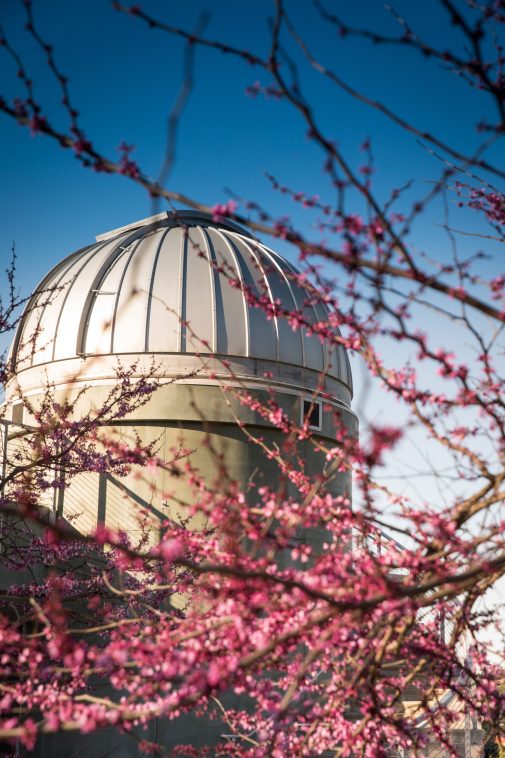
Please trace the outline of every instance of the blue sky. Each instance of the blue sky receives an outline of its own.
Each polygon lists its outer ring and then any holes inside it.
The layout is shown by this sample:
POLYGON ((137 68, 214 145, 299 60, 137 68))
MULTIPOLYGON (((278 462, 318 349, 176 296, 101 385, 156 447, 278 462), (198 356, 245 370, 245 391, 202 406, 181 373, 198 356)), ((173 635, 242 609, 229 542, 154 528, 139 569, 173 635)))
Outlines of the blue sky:
MULTIPOLYGON (((301 227, 309 221, 269 187, 264 173, 271 172, 287 185, 332 200, 318 149, 307 140, 303 123, 286 103, 246 96, 245 88, 257 79, 267 84, 263 72, 213 51, 197 49, 195 65, 195 87, 181 121, 176 163, 169 185, 211 204, 225 199, 227 188, 263 204, 275 214, 296 212, 301 227)), ((183 43, 146 26, 139 20, 116 13, 108 0, 90 0, 80 3, 63 0, 34 0, 34 12, 42 34, 54 45, 59 66, 69 76, 72 96, 80 112, 82 125, 97 147, 113 157, 122 139, 136 146, 135 158, 148 174, 157 175, 164 151, 166 117, 176 97, 182 78, 183 43)), ((5 255, 14 239, 20 258, 20 283, 29 290, 51 265, 64 255, 92 240, 94 235, 150 214, 150 203, 144 192, 123 178, 86 173, 72 156, 42 136, 34 136, 0 115, 0 150, 3 180, 0 189, 0 251, 5 255)), ((287 7, 295 24, 325 63, 334 67, 342 77, 371 96, 378 97, 407 118, 465 150, 478 143, 471 114, 486 111, 483 94, 471 90, 439 67, 409 50, 373 46, 365 41, 339 38, 334 29, 322 23, 309 0, 288 0, 287 7)), ((379 195, 385 196, 393 189, 415 176, 414 191, 425 191, 441 166, 414 138, 334 88, 305 66, 300 76, 322 126, 346 151, 349 161, 357 167, 363 160, 359 148, 364 138, 371 137, 377 165, 375 180, 379 195)), ((268 19, 274 10, 271 0, 232 2, 228 0, 191 0, 183 4, 150 1, 141 6, 160 18, 191 29, 204 8, 212 12, 206 35, 262 53, 269 49, 268 19)), ((47 113, 58 127, 68 123, 58 104, 58 92, 44 65, 44 61, 23 28, 23 10, 18 0, 3 0, 0 19, 8 37, 26 63, 47 113)), ((396 7, 421 34, 437 44, 459 44, 459 36, 447 25, 445 15, 434 0, 398 3, 396 7)), ((362 0, 353 4, 338 2, 333 4, 348 22, 394 33, 398 25, 378 0, 362 0)), ((0 70, 0 90, 7 98, 23 94, 13 66, 4 53, 0 70)), ((417 245, 444 248, 445 242, 433 224, 442 219, 432 216, 417 231, 417 245)))

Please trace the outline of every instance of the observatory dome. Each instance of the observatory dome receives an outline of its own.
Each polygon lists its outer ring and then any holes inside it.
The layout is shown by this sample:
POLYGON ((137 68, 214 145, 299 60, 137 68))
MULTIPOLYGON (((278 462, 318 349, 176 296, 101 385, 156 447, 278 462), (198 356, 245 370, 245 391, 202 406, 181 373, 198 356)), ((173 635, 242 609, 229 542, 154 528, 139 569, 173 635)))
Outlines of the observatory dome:
POLYGON ((17 383, 25 392, 41 386, 41 376, 57 384, 76 373, 77 365, 85 379, 103 374, 108 360, 133 356, 161 356, 166 373, 175 376, 188 370, 190 356, 209 357, 208 371, 216 372, 216 359, 231 359, 235 373, 259 377, 273 373, 281 383, 290 382, 316 387, 317 379, 307 380, 307 375, 325 374, 329 393, 348 404, 353 391, 348 357, 343 346, 329 351, 315 335, 308 335, 303 327, 294 331, 285 319, 274 315, 270 318, 253 301, 259 297, 266 306, 278 304, 283 311, 301 311, 310 323, 327 320, 328 312, 324 303, 316 301, 296 280, 297 269, 236 224, 191 211, 171 213, 165 212, 95 237, 97 242, 73 253, 55 266, 41 282, 27 304, 11 349, 11 362, 17 383))

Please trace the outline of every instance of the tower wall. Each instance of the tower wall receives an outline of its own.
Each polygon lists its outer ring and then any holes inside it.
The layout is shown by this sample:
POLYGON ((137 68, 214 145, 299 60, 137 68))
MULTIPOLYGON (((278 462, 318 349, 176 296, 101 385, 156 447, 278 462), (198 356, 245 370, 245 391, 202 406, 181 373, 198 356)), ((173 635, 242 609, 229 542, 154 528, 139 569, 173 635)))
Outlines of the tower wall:
MULTIPOLYGON (((240 401, 240 395, 246 392, 266 407, 273 400, 296 424, 300 423, 302 402, 313 399, 313 393, 284 389, 272 390, 212 384, 176 383, 159 385, 147 403, 125 418, 100 430, 103 438, 130 444, 137 436, 142 447, 153 443, 156 457, 165 462, 166 467, 140 469, 134 466, 128 475, 100 474, 90 471, 70 476, 63 496, 46 506, 54 508, 79 531, 90 534, 100 521, 110 528, 130 532, 133 541, 139 528, 139 513, 146 513, 153 524, 166 518, 183 522, 196 494, 183 470, 188 463, 208 486, 219 490, 235 482, 241 490, 249 490, 253 500, 258 487, 265 486, 277 489, 283 478, 277 463, 267 457, 263 446, 284 451, 286 436, 259 413, 240 401), (181 450, 188 451, 179 461, 175 461, 181 450), (170 472, 171 462, 175 462, 176 473, 170 472), (254 438, 262 440, 262 445, 254 443, 254 438)), ((320 480, 325 489, 335 495, 350 494, 350 472, 328 472, 325 453, 316 449, 316 443, 324 448, 333 448, 341 423, 353 438, 357 432, 356 417, 343 403, 325 401, 321 408, 321 430, 312 432, 313 438, 297 442, 295 461, 293 451, 285 451, 286 460, 292 459, 295 469, 300 469, 313 481, 320 480)), ((79 398, 74 409, 75 418, 80 418, 94 408, 101 408, 112 387, 106 383, 88 388, 79 398)), ((54 403, 73 402, 81 387, 51 390, 54 403)), ((287 495, 300 497, 294 486, 287 477, 283 483, 287 495)), ((45 395, 32 392, 28 402, 35 409, 45 395)), ((195 529, 206 528, 203 519, 195 517, 189 526, 195 529)), ((31 423, 30 413, 24 412, 25 423, 31 423)))

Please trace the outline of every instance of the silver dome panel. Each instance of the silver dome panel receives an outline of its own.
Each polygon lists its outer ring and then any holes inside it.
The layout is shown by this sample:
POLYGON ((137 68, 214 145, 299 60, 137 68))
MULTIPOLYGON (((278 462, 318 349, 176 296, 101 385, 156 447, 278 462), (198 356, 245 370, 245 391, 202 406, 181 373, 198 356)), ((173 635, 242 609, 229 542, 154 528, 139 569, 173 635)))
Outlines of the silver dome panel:
POLYGON ((137 353, 168 354, 172 353, 211 354, 269 360, 327 373, 353 390, 348 356, 341 345, 330 353, 317 337, 299 329, 293 331, 285 319, 275 313, 276 308, 286 311, 301 310, 310 323, 327 320, 327 309, 323 303, 312 304, 310 294, 295 281, 297 270, 283 258, 249 235, 247 231, 228 221, 214 222, 210 216, 189 212, 161 214, 98 237, 96 243, 71 255, 55 267, 41 283, 28 303, 13 344, 11 358, 16 374, 32 367, 72 358, 137 353), (253 304, 256 298, 266 305, 271 314, 253 304))

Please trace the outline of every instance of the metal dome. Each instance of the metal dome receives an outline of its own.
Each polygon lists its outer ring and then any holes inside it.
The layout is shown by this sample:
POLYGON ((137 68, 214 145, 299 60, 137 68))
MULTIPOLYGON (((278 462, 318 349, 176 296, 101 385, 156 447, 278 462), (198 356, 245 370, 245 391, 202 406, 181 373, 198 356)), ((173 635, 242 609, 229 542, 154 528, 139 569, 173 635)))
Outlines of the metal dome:
POLYGON ((309 294, 295 281, 296 269, 283 258, 252 237, 246 230, 228 221, 215 221, 209 215, 187 211, 172 213, 165 212, 97 237, 95 243, 72 254, 52 269, 36 289, 25 310, 11 349, 12 366, 17 375, 28 369, 70 359, 129 354, 212 354, 288 364, 327 374, 352 392, 352 381, 348 357, 344 348, 329 351, 315 335, 307 335, 303 328, 294 331, 285 319, 275 316, 267 318, 264 310, 251 303, 247 293, 262 298, 267 305, 277 303, 286 311, 300 310, 311 323, 327 319, 328 313, 323 303, 311 303, 309 294))

